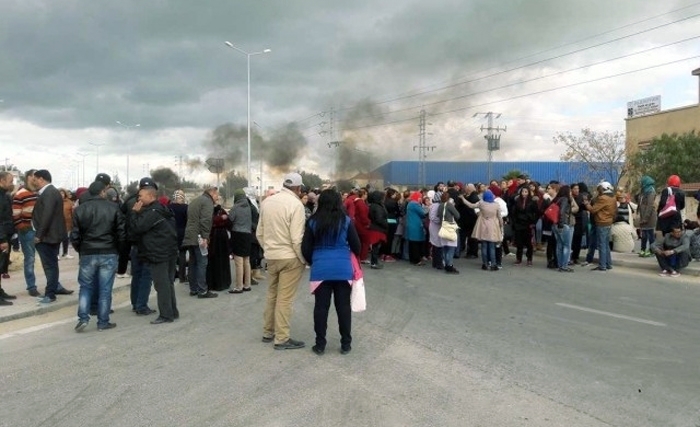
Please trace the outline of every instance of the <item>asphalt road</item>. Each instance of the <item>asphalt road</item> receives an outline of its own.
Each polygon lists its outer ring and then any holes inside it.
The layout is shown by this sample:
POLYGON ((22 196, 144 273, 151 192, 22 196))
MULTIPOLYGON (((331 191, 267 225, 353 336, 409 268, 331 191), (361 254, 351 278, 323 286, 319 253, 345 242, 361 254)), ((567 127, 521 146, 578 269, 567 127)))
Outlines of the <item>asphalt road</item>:
POLYGON ((97 332, 94 320, 83 334, 74 333, 75 307, 0 325, 0 426, 338 426, 700 426, 700 307, 700 287, 695 278, 659 278, 649 271, 637 272, 620 268, 604 274, 581 269, 572 275, 543 269, 508 266, 500 272, 482 272, 475 261, 458 260, 460 276, 449 276, 400 262, 366 274, 368 312, 353 315, 353 352, 340 356, 335 314, 330 315, 327 353, 319 358, 309 350, 314 338, 312 319, 313 299, 303 281, 293 317, 292 336, 309 344, 305 350, 277 351, 260 341, 265 282, 248 293, 237 295, 222 294, 212 301, 188 297, 186 286, 176 284, 182 318, 173 324, 150 326, 148 319, 131 314, 126 291, 115 296, 115 330, 97 332))

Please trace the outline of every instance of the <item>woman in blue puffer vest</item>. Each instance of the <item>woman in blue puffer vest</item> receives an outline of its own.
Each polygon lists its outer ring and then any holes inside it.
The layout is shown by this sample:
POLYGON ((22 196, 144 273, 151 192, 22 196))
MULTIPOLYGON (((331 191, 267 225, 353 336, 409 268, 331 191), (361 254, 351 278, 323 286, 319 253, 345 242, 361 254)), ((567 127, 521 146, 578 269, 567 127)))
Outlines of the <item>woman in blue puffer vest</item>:
POLYGON ((311 292, 315 295, 314 318, 314 327, 316 335, 316 343, 312 349, 317 355, 324 354, 326 342, 327 319, 332 295, 333 294, 341 338, 341 354, 348 354, 351 349, 351 308, 350 304, 351 284, 353 276, 353 266, 351 258, 351 252, 359 257, 361 245, 357 232, 349 217, 345 214, 340 193, 328 188, 319 195, 317 209, 307 222, 302 244, 302 250, 304 257, 311 266, 310 276, 311 292))

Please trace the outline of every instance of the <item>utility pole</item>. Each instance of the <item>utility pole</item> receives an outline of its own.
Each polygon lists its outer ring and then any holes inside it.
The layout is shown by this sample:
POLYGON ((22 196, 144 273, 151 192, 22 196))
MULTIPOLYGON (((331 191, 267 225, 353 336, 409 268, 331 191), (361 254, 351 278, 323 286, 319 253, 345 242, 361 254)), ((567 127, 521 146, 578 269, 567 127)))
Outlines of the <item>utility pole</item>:
POLYGON ((485 136, 487 142, 488 170, 488 181, 492 180, 492 165, 493 151, 500 150, 500 135, 498 132, 507 130, 507 125, 502 128, 493 126, 493 119, 501 117, 501 113, 486 112, 488 113, 476 113, 472 116, 475 117, 482 115, 487 118, 488 125, 485 129, 483 124, 480 129, 483 133, 484 129, 488 132, 485 136))
POLYGON ((425 110, 421 110, 419 118, 419 144, 413 147, 413 151, 418 151, 419 165, 418 177, 419 183, 422 188, 426 186, 426 166, 425 161, 427 157, 427 152, 435 150, 436 146, 428 146, 426 143, 426 135, 433 135, 426 132, 426 125, 430 125, 433 123, 426 123, 426 116, 427 114, 425 110))

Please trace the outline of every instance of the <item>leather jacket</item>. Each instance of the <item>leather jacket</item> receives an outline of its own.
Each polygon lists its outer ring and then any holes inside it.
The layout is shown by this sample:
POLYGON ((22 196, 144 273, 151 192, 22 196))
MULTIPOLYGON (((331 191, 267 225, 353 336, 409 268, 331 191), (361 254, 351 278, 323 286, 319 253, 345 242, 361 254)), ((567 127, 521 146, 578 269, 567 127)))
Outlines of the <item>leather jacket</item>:
POLYGON ((82 199, 73 214, 72 229, 70 235, 72 246, 82 255, 117 254, 126 240, 125 218, 121 212, 118 205, 99 196, 89 196, 82 199))

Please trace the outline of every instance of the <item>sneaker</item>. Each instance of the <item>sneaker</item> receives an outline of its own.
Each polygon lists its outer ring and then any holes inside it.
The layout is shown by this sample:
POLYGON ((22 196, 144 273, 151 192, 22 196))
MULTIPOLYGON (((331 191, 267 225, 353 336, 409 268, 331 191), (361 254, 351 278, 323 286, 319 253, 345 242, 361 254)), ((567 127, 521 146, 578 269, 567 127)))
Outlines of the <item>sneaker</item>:
POLYGON ((305 347, 305 343, 302 341, 297 341, 290 338, 286 342, 274 345, 274 349, 277 350, 298 349, 305 347))
POLYGON ((582 267, 586 267, 586 266, 590 265, 590 262, 586 261, 585 261, 582 263, 581 264, 582 267))
POLYGON ((207 293, 199 293, 197 297, 201 299, 208 298, 214 298, 218 297, 218 294, 215 293, 210 291, 205 292, 207 293))
POLYGON ((669 277, 670 275, 670 273, 666 270, 664 270, 658 274, 659 276, 664 277, 669 277))
POLYGON ((498 270, 501 270, 503 268, 502 264, 497 264, 496 266, 498 270))
POLYGON ((88 321, 84 321, 80 320, 77 324, 74 329, 77 332, 82 332, 88 324, 88 321))
POLYGON ((489 270, 488 269, 487 265, 486 264, 482 264, 481 269, 485 271, 489 270))
POLYGON ((318 345, 314 345, 312 348, 312 351, 319 356, 324 354, 325 350, 324 348, 318 345))
POLYGON ((361 264, 365 264, 366 265, 370 264, 370 260, 366 259, 364 260, 363 261, 362 259, 361 264))
POLYGON ((102 326, 98 326, 98 331, 102 331, 115 328, 117 326, 116 323, 107 323, 107 324, 102 326))
POLYGON ((646 257, 647 251, 645 250, 641 250, 638 255, 640 257, 646 257))
POLYGON ((263 336, 262 338, 262 342, 265 343, 271 343, 274 339, 274 337, 269 337, 263 336))
POLYGON ((347 355, 351 350, 351 346, 347 345, 349 346, 345 346, 341 347, 340 352, 341 355, 347 355))
POLYGON ((67 259, 74 259, 75 257, 69 254, 63 256, 67 259))
POLYGON ((120 279, 128 278, 132 278, 130 277, 132 276, 126 273, 124 274, 117 274, 116 277, 120 279))
POLYGON ((526 265, 528 266, 526 267, 531 267, 533 266, 533 262, 530 260, 528 260, 526 265))
POLYGON ((590 270, 592 271, 596 271, 603 272, 607 271, 607 269, 603 267, 597 266, 599 267, 595 267, 590 270))
POLYGON ((372 269, 381 269, 384 267, 380 264, 371 264, 370 267, 372 269))
POLYGON ((56 301, 56 299, 55 297, 51 298, 47 296, 41 297, 38 301, 39 304, 48 304, 52 303, 56 301))
POLYGON ((670 277, 679 277, 681 274, 680 273, 676 271, 672 271, 670 274, 670 277))

